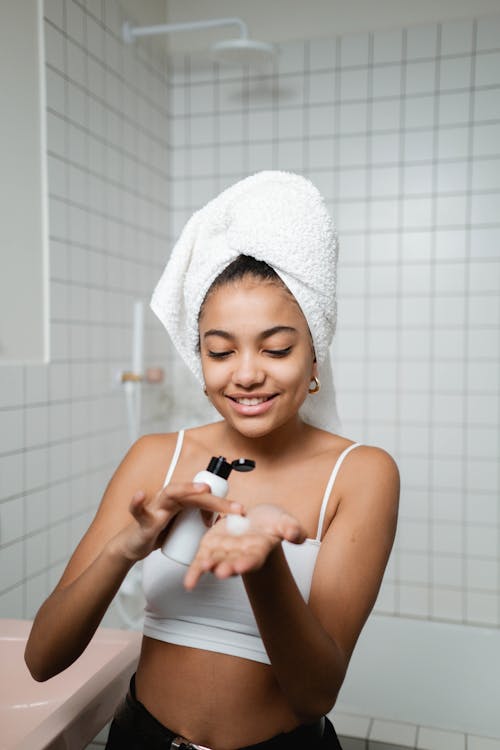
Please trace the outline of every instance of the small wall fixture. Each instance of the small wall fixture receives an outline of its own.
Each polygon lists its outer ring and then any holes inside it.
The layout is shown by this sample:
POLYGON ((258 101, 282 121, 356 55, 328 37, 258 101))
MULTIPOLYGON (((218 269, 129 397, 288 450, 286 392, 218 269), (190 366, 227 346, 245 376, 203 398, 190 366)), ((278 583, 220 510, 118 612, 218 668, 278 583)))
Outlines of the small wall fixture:
POLYGON ((219 62, 231 65, 259 65, 269 61, 276 55, 276 49, 274 45, 249 38, 247 25, 241 18, 219 18, 190 22, 140 27, 133 27, 127 21, 123 26, 123 38, 125 42, 132 43, 136 37, 173 33, 183 31, 192 31, 233 25, 237 25, 240 30, 240 36, 233 39, 223 40, 212 45, 211 51, 214 58, 219 62))

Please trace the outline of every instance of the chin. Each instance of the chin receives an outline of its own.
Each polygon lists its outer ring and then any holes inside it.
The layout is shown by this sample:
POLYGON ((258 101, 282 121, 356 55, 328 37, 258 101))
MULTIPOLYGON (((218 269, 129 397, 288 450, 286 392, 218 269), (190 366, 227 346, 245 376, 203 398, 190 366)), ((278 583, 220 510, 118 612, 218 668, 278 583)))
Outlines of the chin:
POLYGON ((274 426, 269 426, 253 424, 236 425, 235 423, 234 427, 239 433, 245 437, 250 438, 257 439, 265 436, 273 432, 275 428, 274 426))
POLYGON ((243 436, 252 439, 256 439, 264 437, 283 427, 287 423, 288 419, 280 420, 269 420, 254 418, 249 418, 238 420, 230 419, 224 417, 226 422, 232 425, 233 428, 243 436))
POLYGON ((266 424, 262 422, 258 423, 256 420, 252 421, 249 419, 235 420, 234 418, 230 418, 226 415, 222 414, 224 421, 240 434, 247 437, 259 437, 268 433, 274 429, 268 423, 266 424))

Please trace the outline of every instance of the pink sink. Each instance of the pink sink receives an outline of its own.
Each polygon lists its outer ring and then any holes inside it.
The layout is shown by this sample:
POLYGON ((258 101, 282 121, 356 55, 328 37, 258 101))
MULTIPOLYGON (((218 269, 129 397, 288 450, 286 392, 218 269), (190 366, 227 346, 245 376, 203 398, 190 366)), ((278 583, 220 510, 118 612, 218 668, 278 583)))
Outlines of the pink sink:
POLYGON ((31 621, 0 619, 0 660, 2 675, 0 682, 0 750, 78 750, 85 747, 111 718, 115 708, 126 691, 129 679, 136 667, 140 648, 141 634, 135 631, 99 628, 83 655, 70 667, 59 675, 43 683, 36 682, 30 675, 23 658, 25 645, 31 626, 31 621))

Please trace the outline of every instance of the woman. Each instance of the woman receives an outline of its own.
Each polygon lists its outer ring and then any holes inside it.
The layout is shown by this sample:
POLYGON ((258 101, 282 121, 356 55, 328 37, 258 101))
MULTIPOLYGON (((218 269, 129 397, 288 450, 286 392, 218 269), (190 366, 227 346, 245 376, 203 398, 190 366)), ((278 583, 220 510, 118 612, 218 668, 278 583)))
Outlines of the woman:
POLYGON ((115 715, 107 747, 121 749, 196 747, 230 750, 238 748, 340 748, 333 726, 324 716, 334 704, 357 639, 376 598, 395 534, 399 486, 396 465, 384 451, 355 443, 327 429, 336 417, 328 354, 335 323, 335 267, 337 248, 333 227, 317 190, 305 178, 280 172, 262 172, 232 186, 189 220, 153 296, 152 305, 192 370, 202 378, 206 394, 223 419, 176 434, 144 436, 132 447, 110 482, 94 520, 71 559, 57 587, 38 612, 26 650, 26 660, 35 679, 44 680, 64 669, 83 652, 131 565, 143 559, 147 605, 141 656, 128 696, 115 715), (207 527, 193 562, 187 567, 166 558, 159 549, 171 530, 171 520, 185 508, 200 508, 207 527), (213 455, 251 458, 257 466, 251 474, 231 474, 229 499, 215 498, 208 486, 190 481, 213 455), (244 532, 233 533, 228 514, 246 517, 244 532))

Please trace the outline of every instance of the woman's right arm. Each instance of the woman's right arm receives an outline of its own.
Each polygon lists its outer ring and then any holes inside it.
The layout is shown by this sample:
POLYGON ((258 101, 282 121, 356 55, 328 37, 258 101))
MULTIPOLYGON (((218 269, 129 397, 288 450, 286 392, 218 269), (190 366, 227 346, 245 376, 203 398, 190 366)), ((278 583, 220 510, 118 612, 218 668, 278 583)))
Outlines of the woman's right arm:
POLYGON ((167 524, 183 506, 201 507, 220 512, 239 512, 226 501, 209 494, 206 485, 172 484, 158 492, 155 488, 162 485, 165 460, 174 450, 175 435, 153 435, 143 437, 132 446, 113 476, 105 492, 95 518, 73 554, 58 584, 37 613, 25 650, 25 659, 32 676, 39 681, 44 681, 64 670, 77 659, 87 646, 129 569, 139 560, 161 545, 167 524))

